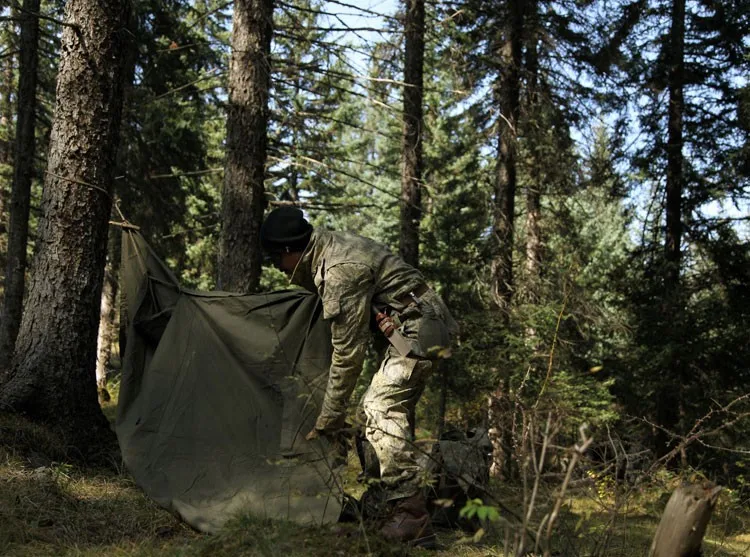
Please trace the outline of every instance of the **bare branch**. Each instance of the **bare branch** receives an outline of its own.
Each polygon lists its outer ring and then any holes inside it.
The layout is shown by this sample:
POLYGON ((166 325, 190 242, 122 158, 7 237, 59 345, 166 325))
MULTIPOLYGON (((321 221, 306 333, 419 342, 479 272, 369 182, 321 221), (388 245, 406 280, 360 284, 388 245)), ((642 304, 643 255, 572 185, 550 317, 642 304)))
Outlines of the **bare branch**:
POLYGON ((588 437, 586 434, 587 425, 584 424, 579 427, 579 432, 581 439, 580 444, 574 445, 572 449, 573 453, 572 457, 567 469, 565 478, 561 487, 553 509, 549 516, 545 541, 544 557, 550 557, 550 545, 552 533, 558 515, 574 469, 578 461, 583 455, 593 441, 593 437, 588 437))
POLYGON ((338 5, 347 8, 353 9, 359 12, 367 14, 378 17, 382 17, 394 21, 399 21, 398 18, 374 11, 341 1, 337 0, 329 0, 328 3, 338 5))
POLYGON ((662 426, 652 423, 644 418, 643 421, 649 425, 662 431, 667 433, 673 437, 682 440, 671 451, 656 461, 652 466, 652 470, 658 466, 669 462, 688 447, 692 443, 696 442, 703 444, 702 439, 709 437, 713 437, 717 435, 721 432, 735 425, 741 420, 750 418, 750 410, 735 414, 733 418, 720 424, 713 429, 702 429, 703 425, 712 417, 719 414, 730 414, 730 410, 735 406, 743 402, 750 401, 750 392, 734 399, 722 407, 710 409, 706 414, 696 421, 688 434, 684 436, 678 435, 668 430, 662 426))

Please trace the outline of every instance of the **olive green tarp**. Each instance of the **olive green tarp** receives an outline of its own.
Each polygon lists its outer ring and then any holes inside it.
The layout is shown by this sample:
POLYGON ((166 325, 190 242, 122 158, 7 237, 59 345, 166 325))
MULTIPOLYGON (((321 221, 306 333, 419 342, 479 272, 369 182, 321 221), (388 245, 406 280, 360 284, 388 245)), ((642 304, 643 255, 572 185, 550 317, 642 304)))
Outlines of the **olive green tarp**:
POLYGON ((266 517, 287 519, 308 525, 337 521, 342 506, 338 471, 332 466, 325 440, 307 441, 303 438, 313 425, 321 402, 330 360, 330 335, 317 296, 294 290, 253 295, 240 295, 223 292, 195 292, 181 289, 175 277, 135 229, 122 229, 121 307, 123 370, 117 414, 116 429, 125 465, 148 496, 199 530, 213 532, 239 511, 266 517))

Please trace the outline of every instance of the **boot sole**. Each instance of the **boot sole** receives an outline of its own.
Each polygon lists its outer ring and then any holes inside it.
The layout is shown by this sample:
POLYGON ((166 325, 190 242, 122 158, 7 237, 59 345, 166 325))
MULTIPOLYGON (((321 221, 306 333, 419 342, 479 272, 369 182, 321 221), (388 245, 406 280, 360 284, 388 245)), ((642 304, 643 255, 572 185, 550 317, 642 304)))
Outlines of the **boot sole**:
POLYGON ((431 535, 420 538, 406 542, 407 545, 411 547, 418 547, 428 549, 433 549, 437 548, 437 538, 435 534, 431 534, 431 535))

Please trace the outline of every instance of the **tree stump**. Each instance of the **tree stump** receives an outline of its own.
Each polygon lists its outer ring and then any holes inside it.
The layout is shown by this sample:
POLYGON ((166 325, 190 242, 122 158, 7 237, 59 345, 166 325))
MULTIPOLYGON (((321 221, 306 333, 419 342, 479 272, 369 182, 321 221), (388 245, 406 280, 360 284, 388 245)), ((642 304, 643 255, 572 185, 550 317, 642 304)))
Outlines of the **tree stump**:
POLYGON ((658 527, 651 546, 649 557, 699 557, 701 553, 701 544, 721 487, 710 484, 695 485, 682 486, 674 491, 667 504, 658 527))

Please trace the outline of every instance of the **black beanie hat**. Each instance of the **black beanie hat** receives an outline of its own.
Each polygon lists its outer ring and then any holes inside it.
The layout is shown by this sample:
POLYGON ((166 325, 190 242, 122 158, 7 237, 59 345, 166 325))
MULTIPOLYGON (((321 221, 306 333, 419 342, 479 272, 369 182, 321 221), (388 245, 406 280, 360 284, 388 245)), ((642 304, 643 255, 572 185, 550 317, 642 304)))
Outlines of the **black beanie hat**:
POLYGON ((270 212, 261 226, 260 233, 261 246, 267 252, 292 251, 303 251, 306 247, 312 233, 313 228, 305 218, 303 213, 299 208, 288 206, 277 208, 270 212))

